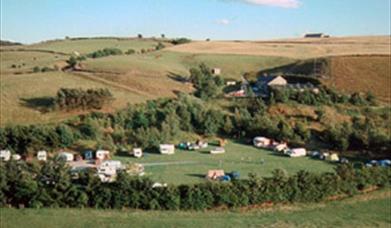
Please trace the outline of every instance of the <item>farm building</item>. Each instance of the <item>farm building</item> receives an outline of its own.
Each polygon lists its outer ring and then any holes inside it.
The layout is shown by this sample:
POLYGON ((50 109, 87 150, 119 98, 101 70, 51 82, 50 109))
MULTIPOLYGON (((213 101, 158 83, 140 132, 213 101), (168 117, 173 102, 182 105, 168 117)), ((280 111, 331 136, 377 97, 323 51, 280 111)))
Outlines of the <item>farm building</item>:
POLYGON ((133 148, 132 153, 133 156, 137 158, 141 158, 143 155, 142 149, 140 148, 133 148))
POLYGON ((37 160, 40 161, 46 161, 47 159, 47 152, 45 151, 38 151, 37 154, 37 160))
POLYGON ((206 178, 212 180, 216 180, 220 178, 221 177, 225 176, 224 170, 209 170, 207 174, 206 178))
POLYGON ((326 38, 330 37, 329 35, 322 33, 306 33, 304 36, 304 38, 326 38))
POLYGON ((166 155, 174 154, 175 152, 175 146, 172 144, 160 144, 159 149, 160 149, 160 153, 163 154, 168 154, 166 155))
POLYGON ((214 75, 220 75, 221 73, 221 69, 219 68, 213 68, 212 70, 211 68, 211 73, 214 75))
POLYGON ((9 161, 11 157, 11 151, 7 150, 1 150, 0 153, 0 159, 4 161, 9 161))
POLYGON ((281 76, 271 76, 265 75, 267 76, 259 76, 257 79, 256 85, 257 91, 253 91, 256 92, 262 96, 268 96, 269 94, 269 88, 272 87, 284 87, 288 85, 288 83, 286 79, 285 79, 281 76))

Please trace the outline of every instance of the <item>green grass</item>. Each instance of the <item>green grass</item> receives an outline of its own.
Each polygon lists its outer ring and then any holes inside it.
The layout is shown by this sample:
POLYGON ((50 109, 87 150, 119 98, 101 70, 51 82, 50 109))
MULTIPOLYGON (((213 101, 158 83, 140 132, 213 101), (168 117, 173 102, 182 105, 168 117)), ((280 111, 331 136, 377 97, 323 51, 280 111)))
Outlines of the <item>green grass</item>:
POLYGON ((131 157, 126 155, 122 156, 116 156, 112 159, 120 160, 124 162, 130 161, 145 164, 164 162, 195 162, 191 164, 179 164, 148 166, 145 167, 146 175, 151 177, 155 181, 178 184, 185 183, 195 183, 205 181, 205 176, 208 170, 213 169, 223 169, 227 172, 235 171, 239 171, 243 179, 247 177, 249 173, 253 173, 259 176, 267 176, 271 175, 272 171, 278 168, 286 170, 289 174, 293 174, 301 170, 306 170, 316 172, 321 172, 332 171, 334 166, 326 162, 312 159, 308 157, 300 158, 291 158, 278 155, 272 152, 256 148, 250 145, 246 145, 229 141, 229 143, 225 146, 226 154, 212 155, 208 153, 210 148, 198 151, 183 151, 177 149, 175 155, 163 155, 151 153, 146 153, 144 157, 139 159, 131 157))
POLYGON ((45 42, 32 45, 26 46, 25 47, 34 49, 47 50, 65 53, 71 54, 76 51, 81 54, 85 54, 90 53, 97 50, 105 48, 117 48, 125 51, 129 49, 133 49, 137 51, 144 49, 154 48, 158 42, 151 40, 125 39, 109 39, 111 38, 103 39, 92 39, 74 40, 62 40, 45 42))
POLYGON ((111 56, 106 58, 94 59, 90 59, 85 62, 86 68, 97 71, 113 71, 122 73, 132 71, 146 72, 164 75, 166 75, 171 72, 176 74, 187 75, 190 68, 198 65, 204 63, 213 68, 222 68, 222 77, 240 80, 242 75, 246 72, 253 71, 258 71, 262 69, 266 69, 291 63, 296 60, 282 57, 254 56, 227 54, 194 54, 164 51, 160 51, 142 55, 118 56, 111 56))
POLYGON ((324 203, 312 204, 306 204, 280 205, 269 208, 259 209, 253 209, 246 212, 242 210, 194 212, 166 211, 109 210, 77 209, 0 209, 1 218, 0 227, 4 228, 23 227, 38 227, 42 228, 51 227, 129 227, 232 227, 391 227, 391 221, 390 215, 391 211, 391 192, 388 190, 384 190, 365 195, 361 195, 343 200, 324 203))

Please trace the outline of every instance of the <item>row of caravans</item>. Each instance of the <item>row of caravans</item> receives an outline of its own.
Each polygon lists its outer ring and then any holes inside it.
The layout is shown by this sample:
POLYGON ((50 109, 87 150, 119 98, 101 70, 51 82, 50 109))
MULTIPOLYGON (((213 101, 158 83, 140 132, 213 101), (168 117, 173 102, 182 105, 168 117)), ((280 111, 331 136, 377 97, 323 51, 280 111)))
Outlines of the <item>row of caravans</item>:
POLYGON ((290 149, 287 144, 288 143, 282 142, 278 142, 272 139, 271 139, 264 137, 256 137, 253 139, 253 143, 255 147, 260 148, 273 150, 277 152, 281 152, 291 157, 302 157, 307 155, 307 150, 304 148, 298 148, 290 149))

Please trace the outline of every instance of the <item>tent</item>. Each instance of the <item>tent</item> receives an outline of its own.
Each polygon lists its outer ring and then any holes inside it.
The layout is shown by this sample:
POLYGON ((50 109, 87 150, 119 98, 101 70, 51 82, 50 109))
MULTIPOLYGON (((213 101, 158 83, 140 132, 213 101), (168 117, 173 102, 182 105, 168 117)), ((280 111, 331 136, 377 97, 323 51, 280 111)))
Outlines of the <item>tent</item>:
POLYGON ((8 150, 1 150, 0 153, 0 160, 9 161, 11 157, 11 152, 8 150))
POLYGON ((140 148, 133 148, 133 156, 137 158, 141 158, 143 155, 142 149, 140 148))
POLYGON ((290 149, 287 151, 287 155, 291 157, 301 157, 306 156, 306 149, 304 148, 293 148, 295 149, 290 149))
POLYGON ((217 147, 213 149, 209 152, 212 154, 221 154, 225 153, 225 149, 222 147, 217 147))
POLYGON ((216 180, 221 177, 224 176, 225 176, 224 170, 209 170, 206 177, 207 179, 216 180))
POLYGON ((159 149, 160 147, 160 153, 163 154, 168 154, 166 155, 174 154, 175 152, 175 146, 172 144, 160 144, 159 149))

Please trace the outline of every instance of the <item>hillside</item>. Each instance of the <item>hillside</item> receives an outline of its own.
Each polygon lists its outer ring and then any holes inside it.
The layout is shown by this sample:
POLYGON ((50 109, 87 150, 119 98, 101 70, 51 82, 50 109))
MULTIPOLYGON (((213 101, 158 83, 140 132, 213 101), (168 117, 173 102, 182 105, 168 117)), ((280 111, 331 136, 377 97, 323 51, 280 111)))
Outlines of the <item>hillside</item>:
POLYGON ((230 54, 256 55, 273 56, 278 56, 301 59, 329 56, 344 55, 357 55, 380 54, 389 54, 391 49, 390 48, 391 36, 372 36, 368 37, 352 37, 330 38, 312 38, 290 39, 263 41, 204 41, 194 42, 184 45, 171 47, 166 50, 189 53, 207 53, 230 54))
MULTIPOLYGON (((26 106, 25 100, 54 96, 57 90, 62 87, 98 87, 107 88, 114 92, 116 100, 113 106, 104 111, 119 110, 127 105, 161 97, 173 97, 177 91, 190 92, 193 88, 182 81, 188 74, 190 68, 203 63, 213 68, 221 68, 223 78, 240 80, 243 74, 250 72, 290 72, 310 75, 314 68, 314 60, 306 58, 316 56, 341 55, 347 53, 361 54, 366 53, 386 53, 389 49, 390 37, 355 37, 353 38, 304 39, 276 40, 278 41, 204 42, 200 41, 182 45, 173 46, 165 41, 166 48, 159 51, 152 50, 159 41, 155 39, 115 38, 92 38, 57 40, 38 43, 33 45, 5 46, 0 48, 1 72, 1 126, 11 122, 22 123, 51 122, 64 119, 80 113, 43 113, 39 111, 40 107, 26 106), (66 61, 72 53, 86 54, 104 48, 118 48, 123 51, 134 49, 140 53, 129 55, 110 56, 83 61, 79 72, 63 72, 57 71, 34 73, 33 69, 37 67, 41 68, 60 69, 66 65, 66 61), (148 53, 140 54, 141 49, 151 49, 148 53)), ((317 63, 329 76, 323 82, 338 89, 348 92, 365 92, 370 90, 381 99, 385 101, 390 101, 390 56, 368 56, 347 56, 323 58, 316 58, 317 63)))

